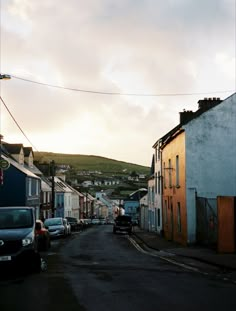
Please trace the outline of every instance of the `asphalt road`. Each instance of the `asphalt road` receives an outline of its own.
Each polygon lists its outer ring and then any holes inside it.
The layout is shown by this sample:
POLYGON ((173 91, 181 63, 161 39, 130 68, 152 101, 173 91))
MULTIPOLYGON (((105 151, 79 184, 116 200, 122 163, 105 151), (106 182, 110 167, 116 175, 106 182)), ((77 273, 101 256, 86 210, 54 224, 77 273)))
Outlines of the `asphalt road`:
POLYGON ((139 250, 133 245, 126 234, 113 234, 111 225, 95 226, 81 233, 75 233, 70 238, 53 241, 51 251, 42 254, 48 265, 47 271, 32 275, 15 277, 0 281, 0 311, 14 310, 35 311, 41 310, 64 311, 101 311, 137 311, 192 310, 232 310, 236 310, 236 301, 235 297, 236 285, 210 274, 199 273, 180 265, 173 264, 145 251, 139 250))

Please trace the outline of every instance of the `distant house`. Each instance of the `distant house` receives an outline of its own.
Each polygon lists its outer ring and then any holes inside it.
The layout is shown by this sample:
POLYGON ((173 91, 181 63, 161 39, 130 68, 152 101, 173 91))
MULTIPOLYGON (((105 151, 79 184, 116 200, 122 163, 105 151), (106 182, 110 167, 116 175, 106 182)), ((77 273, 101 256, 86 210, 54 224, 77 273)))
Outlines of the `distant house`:
POLYGON ((103 205, 104 204, 107 208, 108 212, 107 214, 109 219, 113 219, 114 217, 114 213, 113 209, 115 205, 113 201, 108 197, 104 191, 99 191, 101 192, 96 192, 96 195, 95 196, 97 201, 101 201, 103 205))
POLYGON ((84 214, 84 218, 90 218, 94 216, 94 211, 95 199, 92 195, 87 192, 82 194, 84 195, 84 206, 84 208, 83 206, 84 214))
MULTIPOLYGON (((145 230, 149 230, 149 217, 148 200, 148 194, 145 195, 145 196, 140 199, 140 227, 145 230)), ((148 188, 149 190, 149 185, 148 188)))
POLYGON ((93 182, 89 180, 86 181, 85 180, 82 184, 82 187, 88 187, 93 185, 93 182))
POLYGON ((140 188, 132 193, 123 201, 123 205, 125 212, 125 214, 129 215, 134 219, 139 219, 140 217, 140 201, 148 192, 149 191, 145 188, 140 188))
POLYGON ((73 191, 70 186, 65 183, 64 181, 59 178, 55 176, 54 178, 55 188, 55 202, 56 216, 59 217, 63 217, 72 216, 72 195, 73 191))
POLYGON ((52 218, 52 191, 51 182, 45 177, 41 176, 41 191, 40 210, 40 219, 52 218))

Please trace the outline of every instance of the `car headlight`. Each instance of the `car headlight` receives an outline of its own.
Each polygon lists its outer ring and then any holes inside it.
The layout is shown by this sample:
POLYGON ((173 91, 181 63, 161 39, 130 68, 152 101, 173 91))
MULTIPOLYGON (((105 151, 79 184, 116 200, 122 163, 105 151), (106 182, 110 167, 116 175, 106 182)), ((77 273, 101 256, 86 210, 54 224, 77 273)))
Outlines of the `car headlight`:
POLYGON ((27 246, 31 244, 32 244, 33 241, 31 237, 26 237, 28 238, 22 239, 22 244, 23 246, 27 246))

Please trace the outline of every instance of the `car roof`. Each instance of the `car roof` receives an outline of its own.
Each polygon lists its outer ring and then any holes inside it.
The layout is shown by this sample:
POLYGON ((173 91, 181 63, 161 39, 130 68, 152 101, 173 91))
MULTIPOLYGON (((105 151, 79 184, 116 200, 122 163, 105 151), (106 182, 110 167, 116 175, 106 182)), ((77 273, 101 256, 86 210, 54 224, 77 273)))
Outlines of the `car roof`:
POLYGON ((18 210, 22 209, 25 209, 32 210, 33 208, 34 207, 24 206, 3 206, 5 207, 0 207, 0 210, 5 209, 5 210, 8 209, 20 209, 18 210))
POLYGON ((117 218, 131 218, 131 216, 129 215, 118 215, 117 218))

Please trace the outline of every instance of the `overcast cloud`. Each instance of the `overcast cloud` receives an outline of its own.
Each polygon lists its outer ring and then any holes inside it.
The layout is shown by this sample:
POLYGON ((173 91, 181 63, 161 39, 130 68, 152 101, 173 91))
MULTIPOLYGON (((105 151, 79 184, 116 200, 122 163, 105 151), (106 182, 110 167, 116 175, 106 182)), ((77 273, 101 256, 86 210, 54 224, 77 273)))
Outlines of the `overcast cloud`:
MULTIPOLYGON (((204 97, 217 97, 226 98, 236 89, 235 78, 235 0, 99 0, 1 0, 1 71, 25 79, 71 88, 95 91, 144 94, 207 93, 202 95, 157 97, 102 95, 76 92, 39 85, 14 78, 7 81, 1 81, 1 95, 13 115, 33 145, 40 151, 98 155, 134 163, 150 166, 153 152, 152 145, 164 134, 178 124, 180 111, 184 109, 196 110, 198 100, 204 97), (230 92, 219 93, 226 90, 230 92)), ((12 143, 22 143, 26 146, 30 145, 15 124, 3 105, 1 105, 1 131, 5 141, 12 143)))

